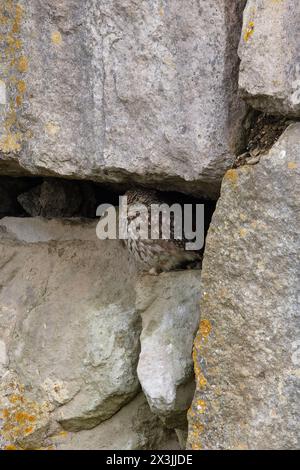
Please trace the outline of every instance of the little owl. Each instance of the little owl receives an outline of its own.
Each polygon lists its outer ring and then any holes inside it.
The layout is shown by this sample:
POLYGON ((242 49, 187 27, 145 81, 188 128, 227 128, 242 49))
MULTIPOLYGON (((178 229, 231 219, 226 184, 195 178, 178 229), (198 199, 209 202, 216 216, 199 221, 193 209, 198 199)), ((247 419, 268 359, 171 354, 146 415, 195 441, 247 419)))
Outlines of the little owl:
POLYGON ((170 231, 170 239, 165 239, 161 238, 162 231, 161 226, 161 220, 160 218, 159 235, 158 239, 150 239, 151 229, 150 205, 155 204, 160 205, 167 202, 161 198, 158 192, 154 190, 138 189, 126 191, 128 210, 127 222, 128 226, 128 239, 123 240, 130 253, 134 258, 140 268, 144 271, 148 271, 152 274, 190 267, 198 267, 202 259, 202 254, 198 251, 189 251, 185 249, 186 239, 174 239, 174 226, 172 214, 169 221, 170 231), (133 236, 134 224, 136 217, 142 223, 148 224, 148 231, 149 237, 145 239, 140 235, 136 236, 136 231, 133 236), (147 209, 148 213, 142 212, 136 212, 136 208, 138 204, 143 204, 147 209))

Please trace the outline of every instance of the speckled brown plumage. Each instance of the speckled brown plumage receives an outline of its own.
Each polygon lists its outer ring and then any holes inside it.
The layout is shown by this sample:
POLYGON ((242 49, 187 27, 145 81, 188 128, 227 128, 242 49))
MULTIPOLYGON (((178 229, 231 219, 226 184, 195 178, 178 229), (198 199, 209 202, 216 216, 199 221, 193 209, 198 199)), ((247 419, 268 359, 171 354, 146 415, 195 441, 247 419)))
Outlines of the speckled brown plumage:
MULTIPOLYGON (((139 267, 145 270, 158 273, 161 272, 174 270, 196 265, 198 267, 201 262, 202 257, 200 252, 196 251, 189 251, 185 250, 185 240, 180 240, 174 239, 173 226, 171 217, 170 239, 162 239, 160 234, 160 238, 156 240, 136 238, 131 237, 130 223, 138 215, 129 215, 128 220, 128 232, 129 238, 125 241, 125 245, 130 253, 134 258, 139 267)), ((168 203, 161 198, 161 194, 154 190, 138 189, 134 190, 130 190, 126 193, 129 212, 132 207, 137 204, 144 204, 148 209, 148 233, 151 234, 150 204, 157 204, 168 203)), ((161 231, 161 227, 158 229, 161 231)))

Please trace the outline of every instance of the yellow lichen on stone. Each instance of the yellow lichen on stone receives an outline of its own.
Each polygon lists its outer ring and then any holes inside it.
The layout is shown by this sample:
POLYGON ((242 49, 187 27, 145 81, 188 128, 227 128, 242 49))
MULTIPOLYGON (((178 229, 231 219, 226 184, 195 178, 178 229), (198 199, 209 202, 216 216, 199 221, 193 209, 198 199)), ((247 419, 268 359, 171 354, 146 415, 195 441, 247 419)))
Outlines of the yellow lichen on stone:
POLYGON ((246 43, 249 39, 250 39, 254 32, 254 21, 249 21, 245 31, 244 34, 244 39, 246 43))
POLYGON ((24 81, 23 80, 19 80, 17 83, 17 87, 18 91, 20 94, 24 94, 26 90, 26 85, 24 81))
POLYGON ((233 185, 237 185, 236 184, 238 180, 238 173, 236 169, 229 169, 226 173, 224 177, 225 180, 230 181, 233 185))
POLYGON ((293 169, 291 170, 296 169, 298 168, 298 164, 295 162, 288 162, 288 169, 293 169))
POLYGON ((4 446, 3 448, 7 450, 17 450, 25 448, 24 443, 26 439, 32 439, 32 435, 43 427, 48 422, 49 410, 47 403, 39 403, 32 400, 25 396, 24 388, 17 382, 12 382, 5 386, 4 391, 2 390, 0 401, 0 432, 4 446))
POLYGON ((23 7, 14 0, 4 0, 1 2, 0 15, 0 22, 3 26, 3 32, 0 37, 0 42, 2 43, 4 52, 0 78, 6 84, 5 91, 8 102, 2 110, 2 121, 0 129, 0 151, 4 153, 11 153, 21 151, 22 142, 26 134, 21 128, 18 122, 17 117, 16 110, 22 106, 26 89, 25 80, 18 80, 18 74, 24 74, 28 71, 29 65, 28 59, 22 52, 22 41, 20 37, 22 20, 24 13, 23 7))
POLYGON ((200 444, 193 443, 192 446, 192 450, 196 451, 198 450, 202 450, 202 448, 200 444))
POLYGON ((17 95, 16 98, 16 103, 17 107, 20 107, 22 104, 23 100, 21 96, 19 95, 17 95))
POLYGON ((17 132, 18 133, 10 133, 5 135, 0 138, 0 150, 4 153, 8 153, 20 151, 21 147, 21 140, 22 136, 21 133, 17 132))
POLYGON ((198 411, 198 413, 202 414, 205 413, 206 409, 207 406, 205 401, 201 399, 200 398, 197 402, 196 406, 198 411))
POLYGON ((19 72, 22 73, 23 73, 27 72, 28 68, 28 61, 27 57, 23 56, 19 58, 17 67, 19 72))
POLYGON ((20 449, 14 445, 8 445, 6 446, 5 446, 4 450, 7 451, 22 450, 20 449))
POLYGON ((46 133, 52 136, 56 135, 59 131, 60 129, 59 125, 53 122, 49 122, 45 125, 46 133))
POLYGON ((204 375, 200 366, 197 361, 197 358, 195 348, 194 348, 193 352, 194 370, 195 374, 196 384, 198 390, 203 390, 206 388, 207 384, 207 380, 204 375))
POLYGON ((62 36, 60 32, 58 31, 54 31, 53 33, 52 31, 51 37, 52 43, 56 45, 61 45, 62 43, 62 36))
POLYGON ((247 234, 248 233, 247 229, 243 228, 242 227, 239 231, 239 234, 241 238, 244 238, 247 234))
POLYGON ((210 321, 206 319, 204 319, 200 321, 199 331, 201 336, 206 339, 209 335, 211 331, 212 327, 210 321))
POLYGON ((204 425, 201 423, 193 423, 191 426, 189 434, 189 438, 191 445, 192 450, 201 450, 202 448, 200 441, 201 437, 202 432, 203 434, 204 429, 204 425))

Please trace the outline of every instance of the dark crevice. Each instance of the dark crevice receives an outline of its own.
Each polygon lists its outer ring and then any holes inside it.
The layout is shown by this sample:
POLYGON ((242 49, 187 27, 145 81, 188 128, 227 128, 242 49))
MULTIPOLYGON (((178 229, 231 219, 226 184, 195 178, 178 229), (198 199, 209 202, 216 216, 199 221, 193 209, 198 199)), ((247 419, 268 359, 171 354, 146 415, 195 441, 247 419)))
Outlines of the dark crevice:
MULTIPOLYGON (((96 218, 96 211, 99 204, 108 203, 118 207, 119 201, 119 196, 123 195, 128 188, 106 185, 89 181, 83 181, 48 177, 44 178, 26 177, 0 177, 0 219, 7 216, 22 217, 68 218, 96 218)), ((205 203, 205 224, 207 230, 216 205, 216 201, 205 199, 200 199, 177 192, 158 192, 160 200, 170 205, 175 203, 184 204, 188 204, 205 203)))
POLYGON ((34 217, 38 216, 52 218, 70 218, 74 217, 91 218, 96 218, 96 210, 99 204, 107 202, 117 206, 118 200, 118 196, 117 192, 110 189, 103 185, 87 181, 67 180, 58 178, 12 177, 0 177, 0 217, 10 216, 21 217, 34 217))
POLYGON ((261 156, 268 152, 278 140, 287 127, 295 121, 286 117, 267 114, 252 109, 249 113, 245 122, 246 138, 244 149, 236 159, 233 166, 235 168, 247 164, 253 164, 258 162, 261 156))

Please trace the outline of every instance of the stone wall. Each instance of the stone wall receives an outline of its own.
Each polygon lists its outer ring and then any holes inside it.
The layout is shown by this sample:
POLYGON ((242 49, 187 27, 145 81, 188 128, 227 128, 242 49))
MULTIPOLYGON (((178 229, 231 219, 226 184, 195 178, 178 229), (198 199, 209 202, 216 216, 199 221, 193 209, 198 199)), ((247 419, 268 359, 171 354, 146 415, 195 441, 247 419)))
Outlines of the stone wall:
POLYGON ((240 27, 241 1, 235 0, 230 7, 226 0, 206 2, 204 7, 195 0, 184 1, 136 0, 90 0, 83 2, 72 0, 3 0, 2 12, 0 50, 6 59, 2 66, 0 114, 1 137, 0 142, 0 171, 11 174, 32 173, 36 174, 68 176, 103 181, 132 181, 176 189, 216 196, 223 174, 230 166, 243 138, 242 122, 246 108, 236 94, 238 65, 237 47, 240 27))
POLYGON ((299 447, 299 272, 300 38, 300 8, 294 0, 99 0, 1 0, 0 13, 0 449, 180 449, 292 449, 299 447), (117 195, 140 186, 199 198, 217 206, 206 239, 202 268, 161 273, 158 277, 142 273, 119 240, 97 240, 95 212, 99 202, 117 203, 117 195))

